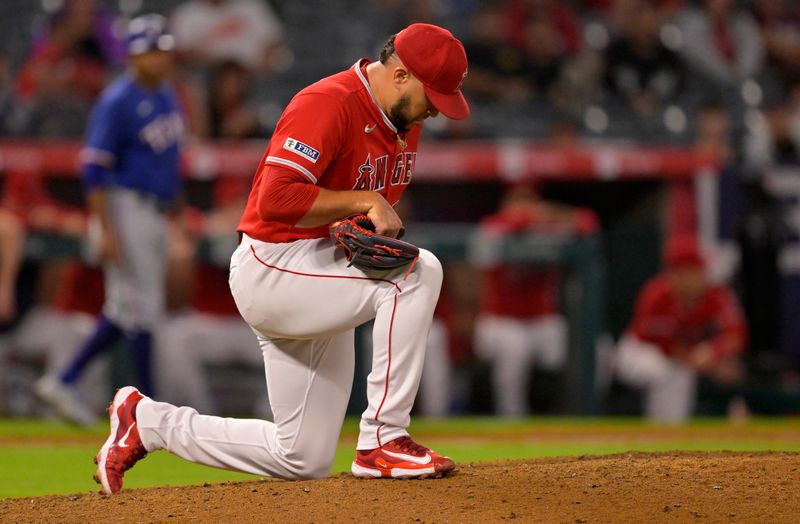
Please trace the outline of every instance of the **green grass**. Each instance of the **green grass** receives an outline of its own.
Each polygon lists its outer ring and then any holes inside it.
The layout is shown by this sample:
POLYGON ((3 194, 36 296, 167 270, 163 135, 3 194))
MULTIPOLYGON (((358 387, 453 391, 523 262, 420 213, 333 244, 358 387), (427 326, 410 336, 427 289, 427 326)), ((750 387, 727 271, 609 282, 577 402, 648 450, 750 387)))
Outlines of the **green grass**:
MULTIPOLYGON (((735 427, 723 420, 698 420, 683 428, 662 427, 644 424, 634 419, 600 419, 540 418, 517 421, 474 417, 439 421, 415 420, 411 430, 424 443, 462 463, 468 462, 586 454, 605 454, 629 451, 701 450, 764 451, 800 451, 800 423, 795 419, 759 419, 735 427)), ((97 486, 91 479, 94 472, 93 456, 105 437, 105 428, 78 429, 64 424, 35 421, 0 420, 0 498, 75 493, 97 490, 97 486)), ((126 475, 126 487, 132 488, 165 485, 179 485, 258 478, 253 476, 199 466, 162 452, 152 454, 126 475)), ((358 420, 347 419, 333 467, 334 472, 348 471, 353 452, 358 420)))

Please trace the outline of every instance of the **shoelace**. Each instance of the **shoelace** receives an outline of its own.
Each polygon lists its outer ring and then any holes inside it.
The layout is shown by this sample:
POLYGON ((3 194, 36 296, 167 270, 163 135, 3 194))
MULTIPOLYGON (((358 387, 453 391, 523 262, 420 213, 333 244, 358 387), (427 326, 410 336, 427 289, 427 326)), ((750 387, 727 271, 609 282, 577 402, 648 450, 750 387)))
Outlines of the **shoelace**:
POLYGON ((429 451, 427 448, 415 442, 412 438, 408 436, 404 436, 399 438, 394 441, 402 451, 418 456, 423 455, 429 451))

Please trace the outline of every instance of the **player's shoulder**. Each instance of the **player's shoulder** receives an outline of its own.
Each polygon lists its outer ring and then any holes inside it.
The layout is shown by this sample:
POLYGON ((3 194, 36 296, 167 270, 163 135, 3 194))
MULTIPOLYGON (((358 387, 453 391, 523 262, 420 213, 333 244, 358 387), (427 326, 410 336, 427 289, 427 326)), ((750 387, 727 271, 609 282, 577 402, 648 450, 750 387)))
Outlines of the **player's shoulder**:
POLYGON ((297 97, 314 97, 320 100, 328 99, 340 103, 345 103, 360 91, 363 87, 356 74, 353 67, 337 73, 324 78, 310 85, 298 92, 297 97))
POLYGON ((672 288, 668 276, 662 272, 652 277, 646 281, 641 291, 641 295, 647 299, 651 300, 666 299, 672 296, 672 288))
POLYGON ((98 105, 108 107, 125 104, 135 92, 134 88, 133 81, 129 75, 123 74, 110 83, 102 92, 98 100, 98 105))

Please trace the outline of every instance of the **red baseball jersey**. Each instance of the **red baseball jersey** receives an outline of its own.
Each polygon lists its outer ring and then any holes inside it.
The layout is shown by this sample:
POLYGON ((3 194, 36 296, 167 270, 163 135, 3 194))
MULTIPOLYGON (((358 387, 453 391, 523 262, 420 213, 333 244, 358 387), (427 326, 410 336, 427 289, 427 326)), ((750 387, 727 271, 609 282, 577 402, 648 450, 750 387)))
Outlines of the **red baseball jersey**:
MULTIPOLYGON (((484 269, 481 291, 481 311, 495 315, 512 317, 520 319, 531 319, 558 313, 560 309, 560 301, 562 270, 555 266, 539 266, 523 264, 501 264, 484 269)), ((526 231, 537 231, 543 235, 567 231, 590 232, 597 228, 597 220, 591 212, 583 210, 576 211, 572 222, 556 221, 540 207, 533 205, 523 209, 504 210, 481 220, 481 228, 499 234, 505 234, 526 231)))
POLYGON ((666 274, 661 274, 648 281, 640 293, 630 329, 638 339, 654 344, 668 355, 680 349, 688 349, 701 342, 710 342, 719 356, 738 353, 743 350, 747 334, 746 326, 739 303, 732 291, 721 285, 712 285, 707 288, 704 294, 689 304, 682 303, 675 294, 666 274))
POLYGON ((521 319, 531 319, 559 312, 559 289, 561 278, 561 272, 555 268, 538 267, 519 265, 503 265, 485 270, 483 274, 481 301, 481 312, 521 319))
POLYGON ((287 168, 297 174, 296 180, 331 190, 367 190, 379 192, 392 205, 396 204, 412 178, 421 126, 415 126, 406 133, 400 133, 378 105, 367 80, 365 68, 370 62, 363 58, 347 70, 323 79, 299 92, 291 101, 282 115, 255 175, 253 185, 244 214, 237 229, 251 237, 268 242, 289 242, 299 239, 320 238, 328 236, 327 226, 304 228, 281 222, 261 220, 258 211, 259 190, 267 177, 271 177, 271 166, 287 168))
POLYGON ((230 316, 238 318, 239 312, 231 293, 228 281, 228 272, 226 268, 221 268, 210 264, 198 263, 194 268, 191 306, 199 312, 211 315, 225 317, 230 316))

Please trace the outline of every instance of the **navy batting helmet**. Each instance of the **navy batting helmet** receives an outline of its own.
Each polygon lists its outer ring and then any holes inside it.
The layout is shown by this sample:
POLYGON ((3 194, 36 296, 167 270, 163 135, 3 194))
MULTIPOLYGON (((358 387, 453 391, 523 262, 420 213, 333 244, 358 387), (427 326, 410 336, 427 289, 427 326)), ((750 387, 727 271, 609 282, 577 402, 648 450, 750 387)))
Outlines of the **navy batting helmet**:
POLYGON ((156 14, 146 14, 133 19, 128 26, 127 48, 129 55, 137 55, 157 50, 164 51, 170 51, 174 49, 175 45, 174 37, 168 33, 166 17, 156 14))

